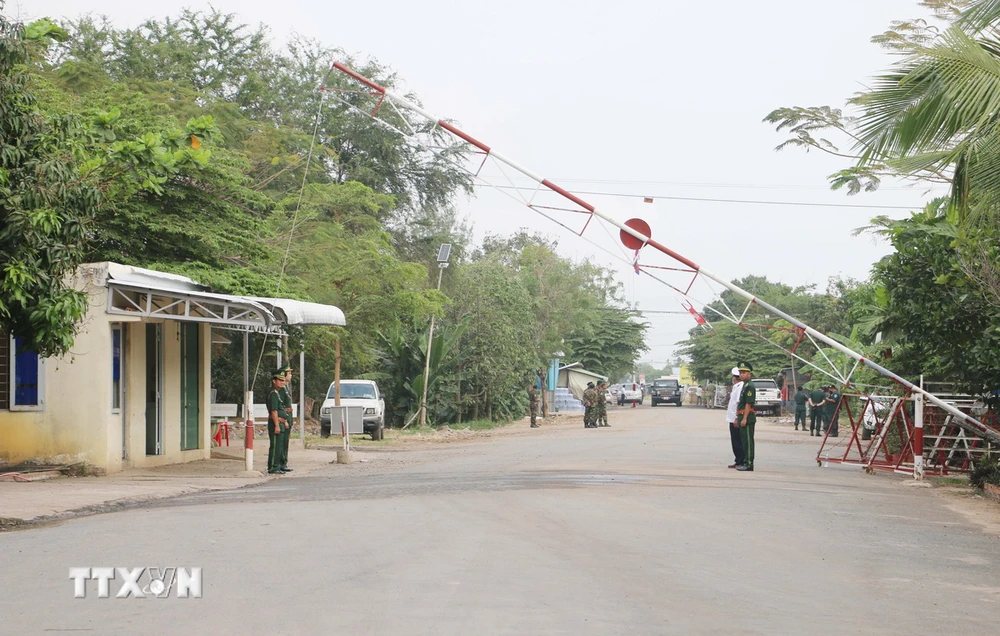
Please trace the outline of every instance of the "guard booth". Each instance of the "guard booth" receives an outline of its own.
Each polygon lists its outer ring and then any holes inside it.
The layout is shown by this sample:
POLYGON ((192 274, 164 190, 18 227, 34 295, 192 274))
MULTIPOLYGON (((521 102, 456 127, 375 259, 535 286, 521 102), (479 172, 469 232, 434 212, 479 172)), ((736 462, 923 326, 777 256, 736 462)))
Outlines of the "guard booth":
MULTIPOLYGON (((345 325, 344 313, 337 307, 281 298, 259 298, 219 294, 187 277, 106 262, 81 265, 66 281, 73 288, 88 294, 87 310, 71 353, 61 358, 43 359, 26 348, 20 339, 0 333, 0 367, 10 371, 0 382, 7 390, 0 391, 0 465, 15 466, 27 463, 51 465, 84 464, 95 473, 117 472, 130 467, 149 467, 210 458, 212 443, 211 355, 212 327, 244 332, 244 342, 251 331, 281 336, 292 325, 345 325)), ((245 347, 244 374, 246 387, 248 353, 245 347)))

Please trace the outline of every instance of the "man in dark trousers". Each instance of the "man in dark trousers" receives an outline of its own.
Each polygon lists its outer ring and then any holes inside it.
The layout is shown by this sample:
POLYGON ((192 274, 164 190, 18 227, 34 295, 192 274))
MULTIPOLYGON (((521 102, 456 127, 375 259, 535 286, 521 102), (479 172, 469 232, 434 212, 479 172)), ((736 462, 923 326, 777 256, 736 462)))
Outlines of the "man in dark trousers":
POLYGON ((726 417, 731 439, 731 444, 734 455, 734 463, 727 468, 735 469, 744 464, 745 458, 741 437, 741 433, 735 424, 738 404, 742 386, 738 368, 734 367, 731 372, 732 374, 732 389, 730 393, 726 417))
POLYGON ((740 471, 752 472, 754 468, 754 432, 756 421, 755 405, 756 401, 756 389, 751 381, 752 371, 752 364, 742 362, 737 365, 742 383, 739 400, 737 406, 737 416, 736 425, 740 430, 745 458, 744 464, 736 469, 740 471))
POLYGON ((596 386, 597 394, 597 423, 598 427, 609 427, 607 415, 607 401, 606 397, 607 387, 607 383, 603 381, 599 381, 596 386))
POLYGON ((585 409, 584 420, 584 424, 585 428, 597 428, 597 418, 596 414, 597 404, 597 395, 594 382, 588 382, 587 387, 582 396, 585 409))
POLYGON ((827 391, 826 406, 826 428, 828 429, 830 437, 839 437, 839 418, 840 414, 838 408, 842 396, 835 386, 829 386, 827 391))
POLYGON ((538 391, 534 385, 529 384, 527 387, 529 402, 530 428, 538 428, 537 419, 537 414, 539 403, 538 391))
POLYGON ((281 435, 288 427, 280 391, 284 384, 285 374, 279 370, 272 375, 272 386, 266 401, 268 412, 268 434, 269 438, 268 461, 268 474, 285 474, 285 471, 281 470, 281 435))
POLYGON ((808 401, 808 404, 811 410, 810 417, 810 436, 821 436, 824 417, 824 406, 826 398, 825 387, 819 387, 811 391, 808 401))
POLYGON ((795 406, 795 430, 798 431, 800 422, 801 422, 802 430, 806 431, 806 414, 807 410, 806 405, 809 397, 804 388, 800 386, 794 396, 795 406))
POLYGON ((293 469, 289 468, 287 464, 292 425, 294 421, 292 398, 291 397, 290 390, 292 379, 292 369, 290 365, 286 364, 278 369, 278 372, 284 373, 284 382, 280 391, 284 413, 287 424, 285 431, 282 433, 281 446, 281 464, 278 468, 283 472, 292 472, 293 469))

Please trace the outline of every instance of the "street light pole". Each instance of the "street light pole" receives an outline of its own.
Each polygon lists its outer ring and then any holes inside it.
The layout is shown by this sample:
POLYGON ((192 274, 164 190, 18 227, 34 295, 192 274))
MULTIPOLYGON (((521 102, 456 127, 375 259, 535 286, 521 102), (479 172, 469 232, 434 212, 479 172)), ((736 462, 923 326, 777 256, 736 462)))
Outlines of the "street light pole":
MULTIPOLYGON (((429 381, 429 369, 435 320, 436 316, 432 315, 428 336, 423 385, 422 397, 420 411, 419 426, 423 428, 426 424, 427 406, 427 397, 429 381)), ((450 255, 451 244, 441 244, 438 257, 439 275, 437 283, 437 290, 439 291, 441 286, 442 276, 444 268, 448 267, 448 259, 450 255)))

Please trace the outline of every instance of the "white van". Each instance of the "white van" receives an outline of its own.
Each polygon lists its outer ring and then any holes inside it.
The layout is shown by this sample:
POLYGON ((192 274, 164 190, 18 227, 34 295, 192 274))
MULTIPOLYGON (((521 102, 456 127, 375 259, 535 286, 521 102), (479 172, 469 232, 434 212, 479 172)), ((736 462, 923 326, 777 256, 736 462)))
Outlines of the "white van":
MULTIPOLYGON (((340 386, 341 406, 359 406, 363 408, 363 414, 364 432, 370 434, 373 440, 381 440, 384 436, 384 401, 376 383, 371 380, 340 380, 340 386)), ((335 398, 335 383, 331 383, 327 394, 320 411, 321 432, 325 436, 331 435, 331 431, 332 407, 336 405, 335 398)))

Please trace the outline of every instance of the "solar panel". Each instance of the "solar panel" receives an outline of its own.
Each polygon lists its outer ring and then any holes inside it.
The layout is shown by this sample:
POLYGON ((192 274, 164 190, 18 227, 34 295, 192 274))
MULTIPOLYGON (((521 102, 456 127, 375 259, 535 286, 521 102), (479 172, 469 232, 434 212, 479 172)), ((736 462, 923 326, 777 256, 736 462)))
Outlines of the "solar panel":
POLYGON ((439 263, 447 262, 449 258, 451 249, 451 244, 446 243, 441 245, 437 259, 439 263))

